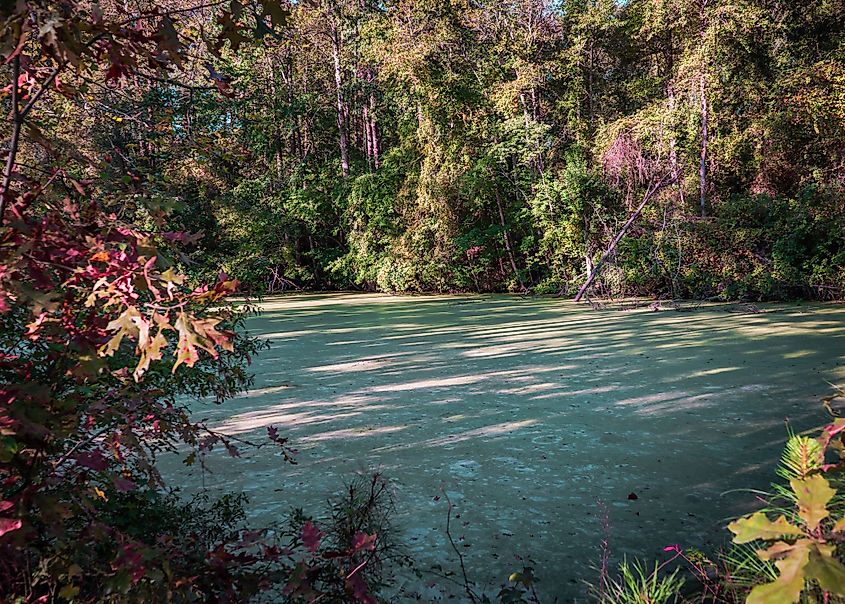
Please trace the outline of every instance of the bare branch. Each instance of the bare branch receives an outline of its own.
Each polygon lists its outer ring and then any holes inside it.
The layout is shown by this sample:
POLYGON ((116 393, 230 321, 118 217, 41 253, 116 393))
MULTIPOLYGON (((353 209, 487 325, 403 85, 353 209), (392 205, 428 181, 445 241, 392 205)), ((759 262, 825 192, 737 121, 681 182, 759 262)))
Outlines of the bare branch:
POLYGON ((10 198, 9 189, 20 142, 20 134, 22 127, 24 117, 20 111, 19 102, 20 53, 14 57, 12 73, 12 93, 11 102, 12 106, 11 119, 13 126, 12 136, 7 161, 4 169, 2 183, 2 189, 0 189, 0 227, 2 224, 8 198, 10 198))

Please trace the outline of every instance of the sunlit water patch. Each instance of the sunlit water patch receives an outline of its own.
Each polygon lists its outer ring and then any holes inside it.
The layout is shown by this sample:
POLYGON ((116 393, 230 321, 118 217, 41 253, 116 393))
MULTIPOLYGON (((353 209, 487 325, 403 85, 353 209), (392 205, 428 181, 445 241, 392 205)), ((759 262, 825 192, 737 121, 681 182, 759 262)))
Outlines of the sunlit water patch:
MULTIPOLYGON (((283 297, 265 301, 262 316, 249 320, 249 330, 272 343, 255 361, 256 384, 253 392, 216 407, 203 405, 198 412, 219 430, 258 441, 272 424, 299 449, 298 466, 289 466, 268 447, 237 460, 209 459, 210 474, 169 465, 170 479, 187 489, 238 490, 250 496, 250 513, 255 524, 278 522, 293 506, 315 511, 356 472, 380 470, 395 481, 398 507, 396 523, 422 570, 436 563, 458 570, 444 535, 447 493, 461 515, 456 530, 472 578, 494 589, 527 559, 534 560, 543 594, 570 602, 583 597, 583 580, 593 578, 603 536, 600 509, 607 509, 613 557, 661 558, 665 546, 676 543, 711 551, 726 539, 725 520, 754 506, 754 498, 735 489, 767 487, 789 422, 799 431, 824 421, 818 402, 843 375, 845 311, 838 307, 768 307, 756 314, 729 313, 716 307, 693 312, 595 311, 560 300, 492 296, 480 298, 332 294, 283 297)), ((414 592, 425 601, 435 597, 429 579, 401 579, 389 594, 408 600, 414 592)))

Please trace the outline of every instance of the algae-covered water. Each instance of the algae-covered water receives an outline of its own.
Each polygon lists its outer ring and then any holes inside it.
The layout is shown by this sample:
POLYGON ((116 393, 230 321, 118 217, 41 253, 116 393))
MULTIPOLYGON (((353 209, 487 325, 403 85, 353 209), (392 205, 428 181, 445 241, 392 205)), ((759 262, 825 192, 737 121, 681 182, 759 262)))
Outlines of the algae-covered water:
MULTIPOLYGON (((379 469, 396 482, 398 531, 423 569, 436 563, 458 571, 445 538, 446 491, 460 514, 453 527, 472 579, 495 588, 530 558, 540 578, 540 594, 566 602, 582 599, 582 580, 593 578, 605 532, 614 557, 660 558, 669 544, 712 550, 726 540, 726 519, 755 507, 754 496, 733 489, 767 487, 786 432, 785 420, 800 431, 825 421, 819 402, 845 374, 845 309, 837 306, 762 307, 758 313, 727 312, 720 306, 690 312, 595 310, 558 299, 526 299, 508 296, 403 296, 330 294, 287 296, 265 300, 261 316, 248 320, 249 331, 272 342, 255 360, 256 386, 248 395, 196 411, 221 430, 259 441, 272 424, 299 449, 298 466, 288 466, 268 447, 236 460, 209 460, 212 471, 201 478, 197 470, 179 469, 174 481, 187 487, 242 491, 250 496, 250 513, 257 524, 279 521, 293 505, 315 511, 356 472, 379 469)), ((386 595, 432 602, 441 590, 428 578, 399 580, 386 595)))

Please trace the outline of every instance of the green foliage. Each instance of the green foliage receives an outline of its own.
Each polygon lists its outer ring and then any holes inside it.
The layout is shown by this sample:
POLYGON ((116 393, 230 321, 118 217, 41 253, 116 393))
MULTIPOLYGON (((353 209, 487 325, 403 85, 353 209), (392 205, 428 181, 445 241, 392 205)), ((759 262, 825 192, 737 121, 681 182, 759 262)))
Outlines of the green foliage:
POLYGON ((630 563, 625 559, 619 565, 619 576, 614 579, 609 579, 602 589, 592 588, 595 599, 599 604, 667 604, 681 601, 680 591, 685 582, 678 569, 668 573, 662 573, 660 564, 656 564, 652 570, 648 570, 638 560, 630 563))
MULTIPOLYGON (((600 175, 590 169, 582 152, 573 152, 567 155, 566 162, 557 178, 550 178, 539 186, 531 202, 531 213, 540 234, 535 259, 536 266, 548 272, 546 283, 560 284, 558 289, 573 286, 585 276, 585 257, 597 260, 598 247, 595 242, 606 235, 606 224, 613 220, 614 210, 618 211, 618 199, 614 192, 605 184, 600 175)), ((549 289, 547 285, 540 284, 540 289, 549 289)))
MULTIPOLYGON (((840 596, 845 595, 845 567, 837 556, 837 544, 845 527, 845 519, 839 511, 835 517, 831 515, 836 490, 824 474, 825 452, 832 440, 841 438, 842 422, 838 421, 826 429, 818 440, 796 435, 791 436, 785 449, 779 473, 789 480, 789 490, 780 490, 790 507, 773 520, 765 513, 759 511, 731 523, 728 528, 734 533, 733 543, 740 545, 754 543, 757 557, 763 562, 773 564, 777 571, 777 577, 772 579, 769 565, 756 565, 762 576, 773 580, 755 584, 745 600, 751 604, 778 604, 799 601, 804 593, 813 593, 817 590, 840 596)), ((747 550, 735 550, 732 558, 742 573, 755 565, 748 562, 747 550)))
POLYGON ((691 231, 692 241, 685 253, 697 258, 697 262, 684 271, 683 281, 686 289, 692 293, 709 283, 714 292, 730 298, 775 299, 806 297, 826 298, 839 296, 845 271, 845 243, 841 236, 845 222, 835 189, 808 185, 792 198, 774 198, 764 195, 731 199, 719 208, 714 223, 701 225, 691 231), (731 253, 718 255, 713 250, 720 248, 731 253))
POLYGON ((116 184, 143 172, 157 194, 143 203, 121 196, 117 211, 149 219, 141 205, 174 206, 182 229, 202 235, 183 267, 196 283, 210 278, 222 267, 256 293, 303 287, 376 289, 390 291, 452 290, 566 292, 578 287, 650 186, 669 172, 677 181, 654 197, 606 263, 595 289, 603 294, 738 299, 839 298, 844 274, 841 141, 845 134, 842 51, 845 17, 841 3, 820 1, 799 12, 789 2, 649 0, 553 3, 531 0, 514 6, 439 0, 393 0, 379 5, 333 0, 290 5, 284 20, 264 8, 223 10, 218 42, 212 44, 208 87, 189 77, 145 82, 139 107, 116 91, 88 91, 111 115, 47 120, 42 126, 60 133, 65 147, 110 157, 106 172, 116 184), (262 43, 243 43, 249 29, 262 43))

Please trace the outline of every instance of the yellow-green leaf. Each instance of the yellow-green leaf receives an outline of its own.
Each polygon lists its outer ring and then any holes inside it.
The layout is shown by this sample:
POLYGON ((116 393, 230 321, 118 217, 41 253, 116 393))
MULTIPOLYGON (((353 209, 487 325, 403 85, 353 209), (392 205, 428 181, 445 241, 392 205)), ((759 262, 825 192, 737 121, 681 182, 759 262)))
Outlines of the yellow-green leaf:
POLYGON ((176 361, 172 369, 174 373, 180 364, 185 363, 188 367, 192 367, 199 358, 197 347, 199 343, 197 339, 197 335, 193 330, 191 326, 190 319, 183 313, 178 316, 175 325, 176 329, 179 334, 179 339, 176 352, 176 361))
POLYGON ((123 313, 109 323, 106 327, 107 331, 113 332, 114 336, 99 350, 100 354, 106 356, 111 356, 119 347, 121 342, 125 336, 133 337, 137 337, 139 333, 138 325, 138 321, 141 317, 139 311, 134 307, 130 306, 125 309, 123 313))
POLYGON ((728 525, 728 529, 735 534, 733 541, 738 544, 746 543, 756 540, 772 540, 787 536, 798 536, 803 534, 801 529, 789 523, 782 514, 773 522, 762 512, 756 512, 750 516, 739 519, 728 525))
POLYGON ((796 495, 799 514, 806 524, 809 530, 815 530, 823 520, 829 516, 827 505, 835 494, 835 490, 831 488, 826 478, 819 474, 815 474, 802 479, 791 479, 790 484, 796 495))
POLYGON ((845 595, 845 567, 837 560, 832 555, 832 548, 829 548, 827 552, 820 551, 814 548, 810 553, 809 563, 807 565, 805 571, 807 577, 815 579, 823 590, 829 592, 839 595, 845 595))
POLYGON ((79 587, 72 584, 68 584, 63 587, 59 592, 60 597, 66 600, 73 600, 78 594, 80 590, 79 587))
POLYGON ((797 602, 803 589, 805 580, 804 572, 809 560, 809 541, 801 540, 792 547, 785 558, 778 560, 775 564, 779 571, 779 577, 773 582, 757 586, 753 589, 746 600, 746 604, 791 604, 797 602))
POLYGON ((757 554, 760 559, 766 561, 779 559, 783 557, 796 547, 805 547, 805 540, 803 539, 794 543, 790 543, 783 541, 777 541, 768 548, 764 550, 758 550, 757 554))
POLYGON ((139 362, 135 369, 133 374, 136 381, 140 381, 143 375, 148 369, 152 361, 160 360, 162 357, 162 350, 167 344, 167 340, 160 330, 147 344, 146 347, 140 349, 140 355, 139 362))

